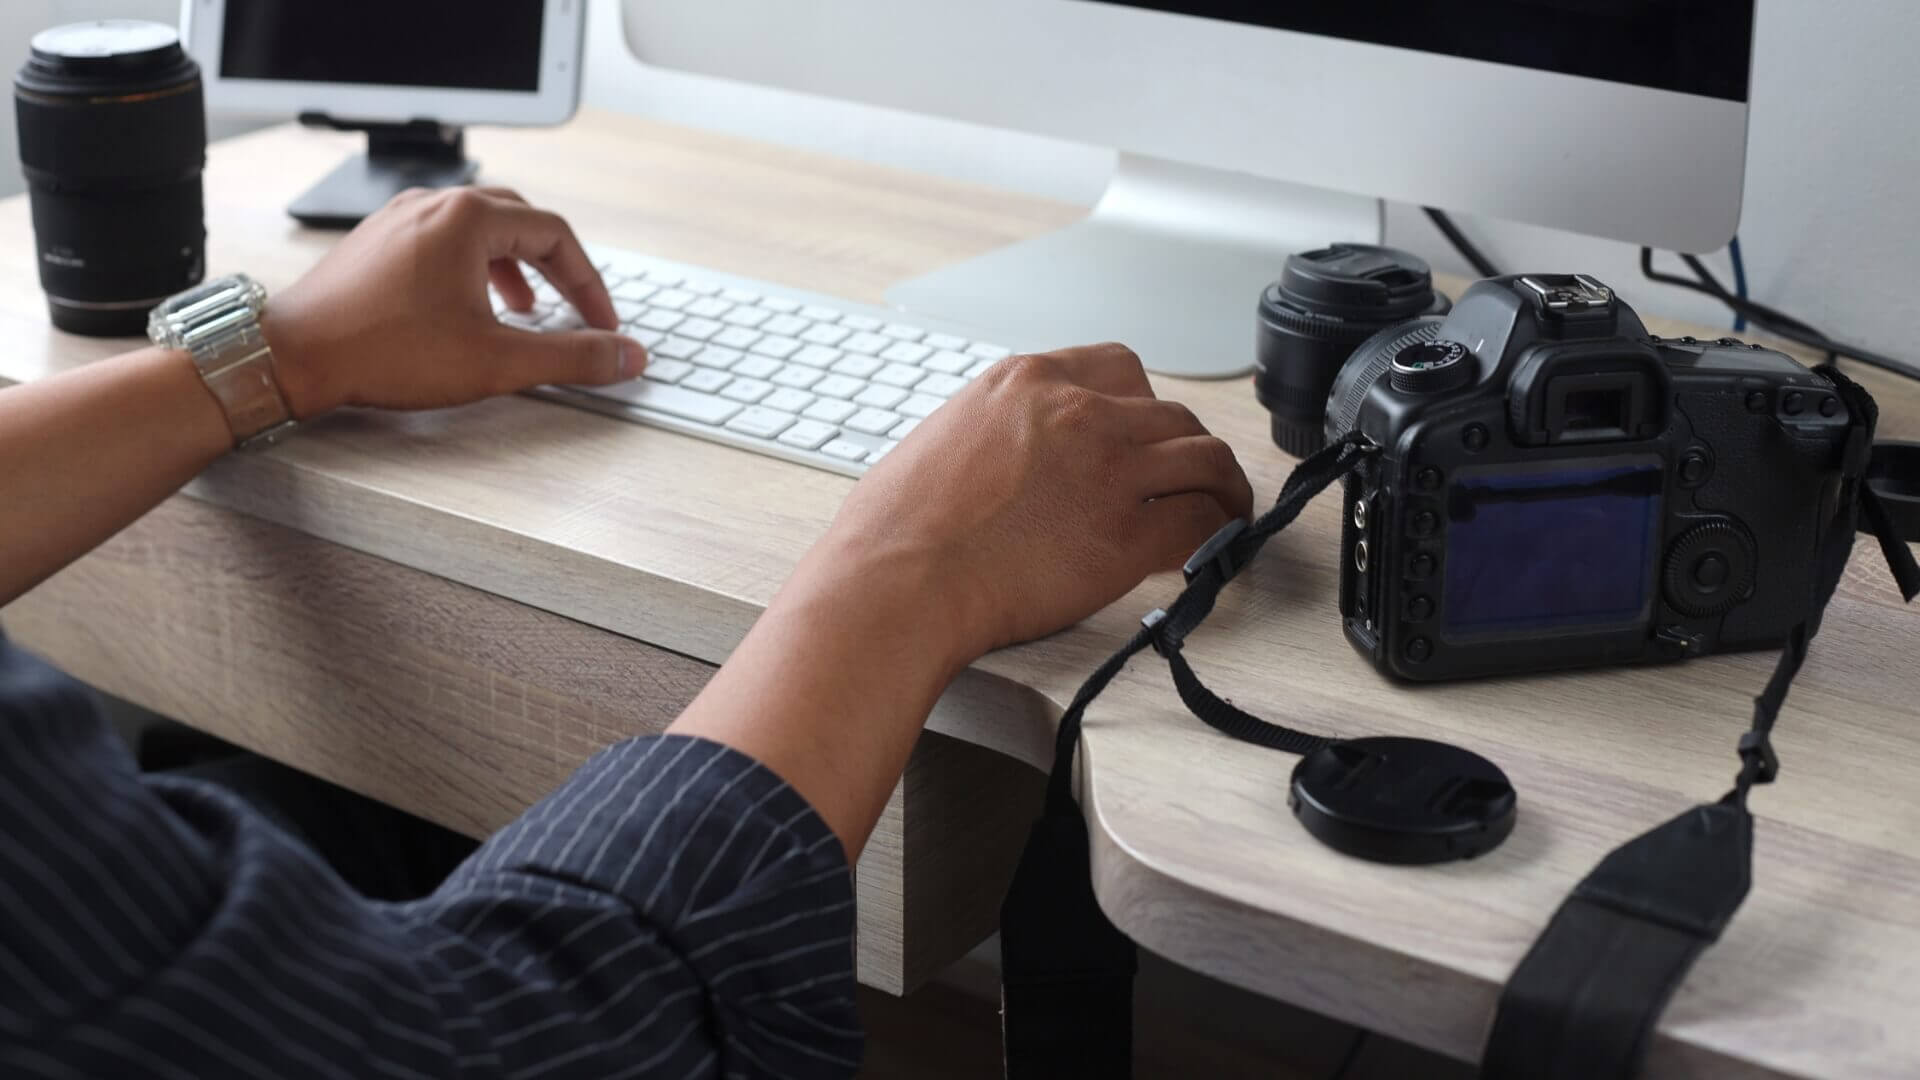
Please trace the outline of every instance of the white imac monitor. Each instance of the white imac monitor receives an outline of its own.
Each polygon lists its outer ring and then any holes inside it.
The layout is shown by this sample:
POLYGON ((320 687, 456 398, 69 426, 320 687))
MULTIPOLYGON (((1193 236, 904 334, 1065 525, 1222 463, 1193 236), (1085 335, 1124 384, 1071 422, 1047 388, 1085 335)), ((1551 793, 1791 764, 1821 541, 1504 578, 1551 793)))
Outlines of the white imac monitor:
POLYGON ((1250 367, 1253 304, 1287 253, 1339 240, 1379 241, 1382 198, 1478 213, 1694 253, 1720 248, 1737 229, 1743 181, 1754 0, 911 0, 623 0, 628 45, 643 63, 1066 138, 1120 150, 1118 169, 1105 198, 1084 223, 906 283, 893 302, 1043 344, 1114 336, 1136 344, 1151 367, 1174 374, 1236 374, 1250 367))
POLYGON ((408 186, 442 187, 471 182, 478 166, 465 157, 462 124, 553 125, 569 120, 578 106, 586 0, 278 0, 182 0, 182 37, 203 70, 208 104, 213 109, 294 114, 309 124, 369 132, 369 154, 350 161, 291 208, 296 219, 321 227, 349 227, 408 186))

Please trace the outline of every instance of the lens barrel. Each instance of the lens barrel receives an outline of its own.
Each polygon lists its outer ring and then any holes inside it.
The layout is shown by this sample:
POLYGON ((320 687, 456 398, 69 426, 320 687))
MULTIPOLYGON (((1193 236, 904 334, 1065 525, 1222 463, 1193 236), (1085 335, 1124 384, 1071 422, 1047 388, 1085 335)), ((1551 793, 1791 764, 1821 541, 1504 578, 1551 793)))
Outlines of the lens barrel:
POLYGON ((29 186, 39 268, 53 323, 62 330, 94 336, 143 335, 149 312, 164 299, 198 284, 204 276, 206 239, 202 179, 208 143, 200 67, 183 51, 174 28, 152 22, 110 20, 57 27, 34 37, 30 59, 15 77, 15 95, 21 162, 29 186))
POLYGON ((1289 257, 1280 280, 1266 288, 1260 300, 1255 388, 1259 402, 1271 412, 1272 439, 1285 453, 1304 458, 1325 446, 1323 426, 1331 385, 1356 346, 1383 328, 1418 316, 1447 313, 1450 300, 1433 289, 1429 265, 1405 251, 1370 245, 1339 244, 1289 257))

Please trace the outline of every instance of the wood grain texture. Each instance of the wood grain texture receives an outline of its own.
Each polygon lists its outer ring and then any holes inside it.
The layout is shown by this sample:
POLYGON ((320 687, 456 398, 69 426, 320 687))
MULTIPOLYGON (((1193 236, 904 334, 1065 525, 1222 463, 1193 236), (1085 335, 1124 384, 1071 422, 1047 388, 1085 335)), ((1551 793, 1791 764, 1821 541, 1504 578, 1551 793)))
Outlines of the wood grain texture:
MULTIPOLYGON (((706 683, 713 666, 201 501, 177 497, 0 612, 9 634, 106 692, 477 838, 503 827, 560 783, 594 751, 630 736, 661 732, 706 683)), ((858 976, 868 985, 898 995, 915 988, 992 932, 1014 842, 1001 817, 965 813, 980 789, 1038 780, 1032 768, 988 751, 928 733, 856 869, 858 976), (976 890, 930 905, 916 880, 945 881, 957 866, 988 875, 976 890)))
MULTIPOLYGON (((1459 742, 1499 760, 1522 790, 1522 819, 1504 848, 1471 864, 1416 871, 1360 864, 1319 849, 1288 817, 1282 794, 1293 759, 1232 743, 1188 718, 1151 657, 1122 676, 1089 718, 1084 781, 1102 899, 1120 926, 1153 948, 1217 977, 1464 1059, 1476 1057, 1499 986, 1567 890, 1612 846, 1722 790, 1733 773, 1732 745, 1772 657, 1720 657, 1671 668, 1597 672, 1409 690, 1384 683, 1342 641, 1334 611, 1337 506, 1320 501, 1230 589, 1189 654, 1222 693, 1286 723, 1335 734, 1418 733, 1459 742)), ((722 661, 839 505, 847 480, 544 403, 518 399, 410 418, 342 413, 264 457, 225 461, 192 486, 194 496, 701 660, 722 661)), ((1920 671, 1906 658, 1916 615, 1899 605, 1869 545, 1857 558, 1781 723, 1784 781, 1761 792, 1757 887, 1725 939, 1705 956, 1664 1016, 1653 1075, 1920 1076, 1920 925, 1920 807, 1910 778, 1920 766, 1920 671)), ((589 238, 868 301, 893 281, 1073 218, 1076 209, 590 112, 562 132, 474 132, 488 175, 568 214, 589 238)), ((930 721, 933 730, 1043 766, 1058 706, 1144 612, 1174 596, 1178 580, 1163 576, 1077 629, 984 659, 955 686, 930 721)), ((294 229, 279 208, 347 149, 347 140, 282 128, 216 147, 208 175, 214 262, 284 286, 329 240, 294 229)), ((32 379, 109 351, 47 331, 27 259, 0 266, 0 325, 15 343, 0 376, 32 379)), ((1237 448, 1261 495, 1269 498, 1293 463, 1274 450, 1247 384, 1158 382, 1237 448)), ((1920 389, 1866 373, 1884 408, 1883 435, 1920 434, 1920 389)), ((0 240, 27 251, 25 204, 0 205, 0 240)))

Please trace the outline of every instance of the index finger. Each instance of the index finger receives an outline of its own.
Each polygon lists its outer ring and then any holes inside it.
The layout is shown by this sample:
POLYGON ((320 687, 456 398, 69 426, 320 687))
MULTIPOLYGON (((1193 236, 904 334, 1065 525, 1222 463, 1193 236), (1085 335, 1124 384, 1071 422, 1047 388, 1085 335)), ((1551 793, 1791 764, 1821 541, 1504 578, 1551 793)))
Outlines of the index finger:
POLYGON ((1059 350, 1046 354, 1069 379, 1087 389, 1112 396, 1151 398, 1155 396, 1139 357, 1128 347, 1114 342, 1059 350))
POLYGON ((601 330, 617 330, 620 323, 605 283, 568 224, 560 216, 502 198, 491 199, 493 212, 486 217, 486 236, 489 259, 514 258, 533 264, 565 299, 575 307, 588 325, 601 330))

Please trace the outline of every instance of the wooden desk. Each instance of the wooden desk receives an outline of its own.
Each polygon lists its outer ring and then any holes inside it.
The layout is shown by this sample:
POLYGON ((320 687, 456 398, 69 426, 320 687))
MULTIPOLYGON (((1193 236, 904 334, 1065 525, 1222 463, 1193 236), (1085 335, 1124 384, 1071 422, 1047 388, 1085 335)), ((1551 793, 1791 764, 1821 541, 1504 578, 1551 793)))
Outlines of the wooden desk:
MULTIPOLYGON (((848 481, 540 402, 517 398, 423 417, 341 414, 264 457, 223 461, 163 511, 4 612, 9 630, 101 686, 472 832, 498 825, 604 740, 657 727, 729 651, 845 495, 848 481)), ((1150 948, 1226 980, 1465 1059, 1476 1056, 1501 983, 1567 890, 1608 848, 1724 788, 1733 771, 1732 746, 1772 656, 1718 657, 1682 666, 1401 690, 1367 669, 1342 641, 1333 609, 1338 506, 1323 498, 1231 588, 1189 654, 1218 691, 1292 724, 1336 734, 1430 734, 1480 749, 1504 765, 1522 790, 1522 820, 1504 848, 1474 863, 1437 869, 1375 867, 1328 853, 1291 822, 1282 794, 1294 759, 1232 743, 1185 716, 1161 666, 1143 661, 1117 681, 1088 722, 1084 768, 1098 891, 1117 924, 1150 948)), ((1654 1075, 1913 1076, 1920 1068, 1920 811, 1907 771, 1920 767, 1920 731, 1903 705, 1920 697, 1920 675, 1902 648, 1914 625, 1867 545, 1851 571, 1781 723, 1784 780, 1755 799, 1762 820, 1755 891, 1723 942, 1704 957, 1665 1016, 1654 1075)), ((587 114, 564 132, 475 133, 488 176, 568 214, 590 239, 871 301, 893 280, 1071 220, 1076 209, 607 115, 587 114)), ((1044 766, 1059 702, 1178 582, 1164 576, 1075 630, 983 659, 945 698, 861 874, 863 979, 903 989, 984 928, 1033 801, 1033 766, 1044 766)), ((328 242, 286 221, 280 207, 349 147, 346 139, 280 128, 216 147, 208 179, 214 264, 286 285, 328 242)), ((0 325, 12 343, 0 375, 27 380, 113 351, 47 330, 29 260, 0 266, 0 325)), ((1265 498, 1293 464, 1273 449, 1247 385, 1160 382, 1236 446, 1265 498)), ((1920 434, 1920 390, 1874 378, 1890 434, 1920 434)), ((25 204, 0 206, 6 251, 28 250, 25 204)))

